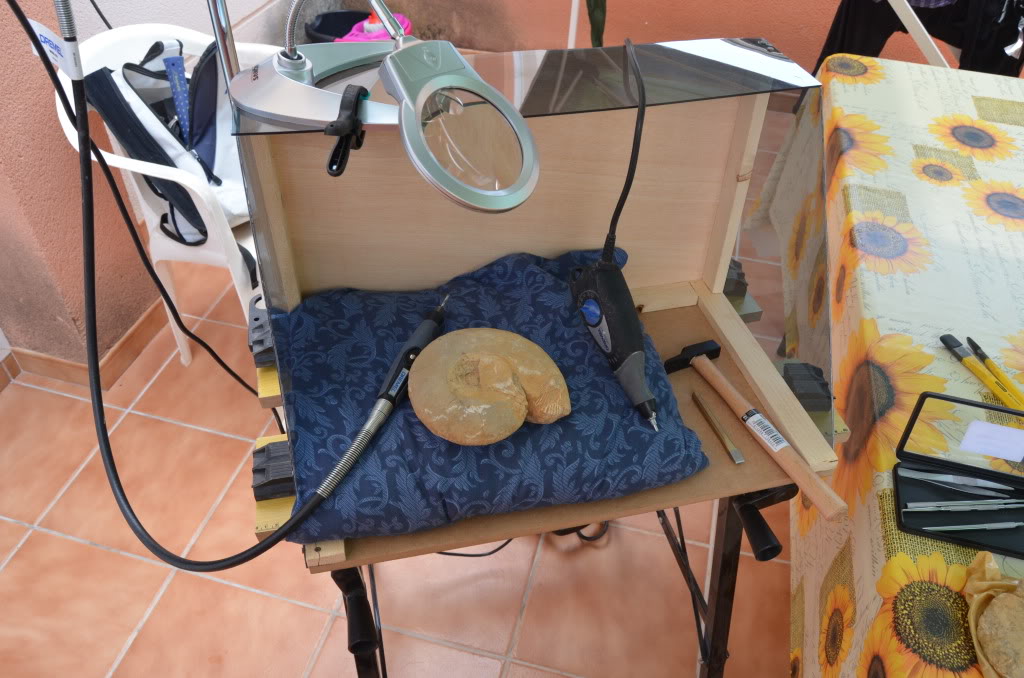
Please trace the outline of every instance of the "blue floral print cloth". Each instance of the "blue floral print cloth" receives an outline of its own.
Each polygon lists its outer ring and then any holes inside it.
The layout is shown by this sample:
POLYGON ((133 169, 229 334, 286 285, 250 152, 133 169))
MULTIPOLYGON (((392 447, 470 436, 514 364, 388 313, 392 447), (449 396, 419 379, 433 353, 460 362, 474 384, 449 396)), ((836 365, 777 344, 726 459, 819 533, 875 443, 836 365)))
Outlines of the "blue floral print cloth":
POLYGON ((645 336, 647 379, 659 405, 658 434, 634 410, 574 308, 566 282, 571 268, 595 261, 598 251, 571 252, 553 260, 527 254, 509 255, 433 290, 401 293, 337 289, 310 296, 290 313, 272 314, 277 354, 285 381, 285 399, 299 505, 307 499, 340 458, 367 417, 388 367, 402 344, 445 294, 450 294, 442 332, 473 327, 490 327, 516 332, 541 346, 560 368, 569 388, 572 414, 550 425, 526 424, 509 438, 488 446, 462 447, 435 436, 417 419, 407 399, 398 407, 336 491, 288 538, 300 543, 342 538, 401 534, 441 526, 469 517, 617 497, 676 482, 707 466, 698 437, 683 424, 667 375, 649 337, 645 336))

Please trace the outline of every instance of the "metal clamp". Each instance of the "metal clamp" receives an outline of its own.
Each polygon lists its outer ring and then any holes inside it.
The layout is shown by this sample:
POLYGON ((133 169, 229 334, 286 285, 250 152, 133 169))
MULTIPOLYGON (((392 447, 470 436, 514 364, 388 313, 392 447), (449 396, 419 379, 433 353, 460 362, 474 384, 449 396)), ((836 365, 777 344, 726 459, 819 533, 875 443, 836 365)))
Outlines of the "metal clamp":
POLYGON ((272 442, 255 450, 253 454, 253 479, 252 486, 255 500, 258 501, 296 495, 296 489, 294 479, 294 467, 288 440, 272 442))
POLYGON ((329 157, 327 164, 327 172, 330 176, 337 177, 344 173, 351 150, 358 150, 362 147, 365 135, 362 122, 358 117, 359 106, 361 101, 369 96, 368 90, 364 87, 350 84, 344 90, 339 108, 338 118, 325 127, 324 134, 331 136, 338 136, 339 139, 329 157))
POLYGON ((253 356, 256 367, 270 367, 276 365, 276 357, 270 321, 269 310, 257 307, 257 303, 263 299, 263 295, 256 295, 249 301, 248 324, 248 346, 253 356))

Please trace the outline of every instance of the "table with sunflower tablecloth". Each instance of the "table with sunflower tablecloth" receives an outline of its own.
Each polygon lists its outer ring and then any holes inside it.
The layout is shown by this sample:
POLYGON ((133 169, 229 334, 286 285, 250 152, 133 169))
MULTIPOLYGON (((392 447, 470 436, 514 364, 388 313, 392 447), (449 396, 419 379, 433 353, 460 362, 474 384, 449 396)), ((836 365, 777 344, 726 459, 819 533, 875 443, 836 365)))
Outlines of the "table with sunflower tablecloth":
MULTIPOLYGON (((1024 382, 1024 80, 850 55, 834 55, 818 73, 824 87, 804 101, 748 226, 773 225, 783 245, 787 355, 818 366, 831 378, 836 410, 850 430, 849 439, 836 445, 838 464, 831 483, 849 505, 849 518, 827 523, 798 495, 792 509, 792 676, 883 678, 900 676, 981 677, 966 620, 965 569, 976 553, 970 549, 900 532, 895 523, 891 470, 896 461, 894 450, 919 393, 928 390, 984 400, 982 387, 939 343, 940 334, 971 335, 1017 379, 1024 382)), ((938 455, 949 454, 946 431, 956 423, 954 410, 939 405, 926 410, 910 441, 914 450, 938 455)), ((1024 562, 998 557, 1004 572, 1024 577, 1024 562)), ((1024 466, 996 460, 1002 470, 1024 476, 1024 466)))

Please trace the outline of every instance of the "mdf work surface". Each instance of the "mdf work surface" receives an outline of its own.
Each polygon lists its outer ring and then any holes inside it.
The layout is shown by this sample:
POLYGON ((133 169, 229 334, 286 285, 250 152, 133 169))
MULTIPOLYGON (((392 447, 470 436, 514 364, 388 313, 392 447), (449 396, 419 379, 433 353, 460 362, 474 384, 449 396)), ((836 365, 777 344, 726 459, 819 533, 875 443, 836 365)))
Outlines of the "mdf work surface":
MULTIPOLYGON (((691 369, 669 375, 685 423, 699 435, 710 463, 707 468, 680 482, 611 500, 532 509, 520 512, 471 518, 443 527, 405 535, 365 538, 305 545, 306 562, 311 572, 320 572, 454 549, 608 520, 785 485, 791 482, 779 466, 772 461, 709 385, 691 369), (692 401, 691 395, 695 390, 702 396, 747 460, 744 464, 734 464, 692 401)), ((683 346, 713 338, 723 346, 723 355, 715 361, 720 370, 757 406, 767 411, 756 388, 750 386, 743 373, 761 374, 763 370, 774 370, 758 344, 753 346, 761 355, 749 354, 738 361, 733 356, 733 347, 742 346, 743 336, 732 327, 724 333, 716 329, 703 308, 694 306, 642 314, 642 319, 663 359, 675 355, 683 346)), ((823 453, 811 461, 812 467, 821 472, 829 471, 834 461, 827 448, 809 445, 808 449, 823 453)))

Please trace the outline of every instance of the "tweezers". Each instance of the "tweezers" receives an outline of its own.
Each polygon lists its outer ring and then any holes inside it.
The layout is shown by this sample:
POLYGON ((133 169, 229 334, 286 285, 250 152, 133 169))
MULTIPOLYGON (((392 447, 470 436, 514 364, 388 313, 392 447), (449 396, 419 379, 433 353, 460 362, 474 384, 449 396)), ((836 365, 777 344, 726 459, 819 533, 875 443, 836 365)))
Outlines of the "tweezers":
POLYGON ((925 531, 935 532, 958 531, 1006 530, 1018 528, 1024 526, 1024 522, 993 522, 995 523, 978 524, 939 526, 925 527, 919 528, 925 531))
POLYGON ((962 505, 955 505, 935 506, 937 505, 909 507, 901 510, 905 513, 908 512, 932 512, 949 511, 953 512, 970 511, 990 511, 995 510, 1024 508, 1024 501, 1018 503, 996 504, 983 505, 967 503, 962 505))

